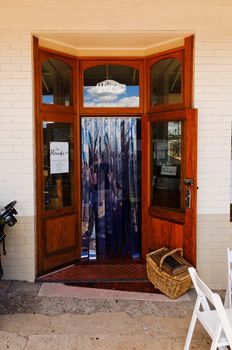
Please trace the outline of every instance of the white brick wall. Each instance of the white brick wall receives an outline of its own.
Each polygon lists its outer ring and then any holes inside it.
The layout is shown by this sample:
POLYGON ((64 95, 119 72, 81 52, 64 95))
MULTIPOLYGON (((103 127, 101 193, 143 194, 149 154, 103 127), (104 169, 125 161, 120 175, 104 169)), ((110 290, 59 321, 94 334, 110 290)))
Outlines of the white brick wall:
POLYGON ((195 62, 195 107, 199 109, 198 138, 198 214, 197 237, 197 265, 199 273, 212 288, 226 288, 226 247, 232 247, 232 224, 229 220, 230 190, 230 166, 231 138, 232 104, 232 35, 214 34, 206 34, 196 33, 195 62))
POLYGON ((0 33, 0 162, 1 166, 0 171, 0 206, 4 206, 13 200, 17 200, 17 204, 16 208, 19 212, 17 225, 11 228, 7 227, 6 232, 7 232, 6 245, 7 255, 2 257, 2 261, 4 272, 4 278, 9 279, 16 279, 33 281, 35 273, 34 210, 34 171, 33 120, 32 75, 31 36, 29 32, 11 30, 1 30, 0 33))
POLYGON ((232 112, 232 35, 205 35, 196 34, 195 67, 195 105, 199 110, 198 139, 199 148, 198 157, 198 183, 199 187, 198 196, 198 213, 211 214, 224 214, 229 212, 230 193, 229 189, 230 185, 230 140, 232 112))
POLYGON ((2 257, 3 266, 4 274, 4 279, 14 279, 21 280, 34 281, 35 271, 35 255, 34 232, 34 217, 30 216, 26 217, 19 216, 17 225, 10 227, 12 228, 7 227, 6 245, 6 249, 7 255, 2 257))
POLYGON ((0 204, 2 205, 14 199, 18 200, 17 207, 20 215, 34 215, 34 201, 33 197, 34 193, 34 175, 33 171, 34 167, 33 156, 33 116, 32 105, 33 107, 32 74, 31 37, 30 33, 15 31, 0 30, 0 157, 1 161, 0 182, 0 204))
POLYGON ((226 289, 226 276, 227 272, 226 255, 226 247, 232 247, 232 233, 231 224, 229 221, 229 215, 202 215, 198 215, 197 240, 197 265, 198 271, 200 275, 209 286, 216 289, 226 289))

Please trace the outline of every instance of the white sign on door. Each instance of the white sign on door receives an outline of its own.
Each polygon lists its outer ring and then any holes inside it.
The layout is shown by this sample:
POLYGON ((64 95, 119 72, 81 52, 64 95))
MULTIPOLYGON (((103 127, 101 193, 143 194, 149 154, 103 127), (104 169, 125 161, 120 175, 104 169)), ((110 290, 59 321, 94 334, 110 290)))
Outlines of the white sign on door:
POLYGON ((69 172, 69 143, 67 142, 50 142, 50 174, 54 174, 67 173, 69 172))
POLYGON ((176 176, 177 174, 177 166, 174 166, 162 165, 161 170, 161 175, 163 175, 176 176))

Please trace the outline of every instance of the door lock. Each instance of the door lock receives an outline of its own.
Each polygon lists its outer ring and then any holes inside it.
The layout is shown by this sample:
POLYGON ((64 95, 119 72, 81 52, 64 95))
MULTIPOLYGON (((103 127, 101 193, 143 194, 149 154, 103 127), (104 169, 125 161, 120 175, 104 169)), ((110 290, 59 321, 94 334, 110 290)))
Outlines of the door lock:
POLYGON ((186 185, 193 186, 194 183, 193 178, 185 178, 184 181, 185 186, 186 185))

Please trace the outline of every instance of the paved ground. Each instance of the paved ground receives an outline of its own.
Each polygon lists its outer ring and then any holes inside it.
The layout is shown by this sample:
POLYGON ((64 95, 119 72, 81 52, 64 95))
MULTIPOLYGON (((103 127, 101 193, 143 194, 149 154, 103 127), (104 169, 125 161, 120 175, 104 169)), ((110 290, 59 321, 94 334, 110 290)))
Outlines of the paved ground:
MULTIPOLYGON (((108 292, 81 290, 77 287, 64 287, 60 285, 43 285, 39 283, 31 283, 11 281, 0 281, 0 349, 21 350, 88 350, 92 349, 115 350, 166 350, 183 350, 184 343, 194 304, 195 295, 194 291, 190 291, 181 301, 173 302, 164 298, 146 296, 144 301, 142 296, 136 296, 123 292, 113 295, 108 292)), ((192 340, 192 349, 202 350, 210 348, 210 340, 199 324, 192 340)))

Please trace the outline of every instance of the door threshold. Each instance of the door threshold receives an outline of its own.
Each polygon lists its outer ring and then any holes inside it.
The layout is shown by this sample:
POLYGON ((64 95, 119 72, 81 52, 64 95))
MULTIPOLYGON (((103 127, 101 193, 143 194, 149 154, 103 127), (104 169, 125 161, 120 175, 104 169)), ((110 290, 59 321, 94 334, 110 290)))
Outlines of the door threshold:
POLYGON ((105 281, 97 282, 86 282, 80 283, 73 281, 63 283, 68 286, 72 286, 90 288, 99 289, 112 290, 125 291, 132 292, 153 293, 162 293, 156 289, 155 288, 152 283, 147 280, 142 280, 138 281, 134 280, 135 281, 119 281, 103 282, 105 281))
POLYGON ((154 291, 154 287, 149 281, 147 277, 146 266, 144 260, 140 261, 123 261, 110 263, 102 263, 104 262, 94 264, 85 262, 86 263, 73 264, 53 272, 50 272, 37 278, 36 281, 41 282, 50 282, 63 283, 67 285, 88 287, 105 289, 135 291, 154 291))

